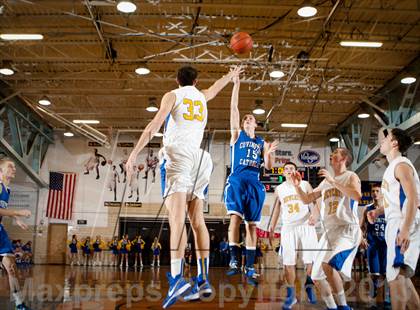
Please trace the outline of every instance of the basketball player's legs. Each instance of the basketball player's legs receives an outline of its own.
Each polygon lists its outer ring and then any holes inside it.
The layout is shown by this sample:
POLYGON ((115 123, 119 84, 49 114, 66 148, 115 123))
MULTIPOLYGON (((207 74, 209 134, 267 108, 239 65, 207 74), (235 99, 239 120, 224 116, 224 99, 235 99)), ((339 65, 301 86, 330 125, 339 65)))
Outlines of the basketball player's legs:
POLYGON ((408 292, 409 290, 408 297, 408 301, 407 305, 408 309, 420 309, 420 299, 416 289, 410 278, 406 278, 406 285, 408 292))
POLYGON ((186 199, 187 193, 177 192, 170 195, 166 198, 165 204, 168 211, 168 216, 170 228, 170 239, 171 273, 173 277, 181 274, 181 262, 184 255, 187 239, 185 225, 186 203, 186 199))
POLYGON ((240 255, 241 251, 239 244, 240 232, 240 225, 242 222, 242 217, 236 214, 231 214, 230 217, 230 221, 228 231, 228 239, 230 251, 230 260, 229 264, 232 269, 238 269, 239 267, 238 256, 240 255))
POLYGON ((12 294, 15 301, 16 305, 19 305, 23 303, 23 297, 20 290, 20 286, 17 277, 17 269, 15 261, 15 258, 12 256, 5 256, 3 257, 2 258, 2 264, 7 272, 9 281, 10 290, 12 294))
POLYGON ((204 200, 196 198, 188 203, 188 213, 190 221, 194 235, 196 251, 197 258, 205 258, 209 257, 209 253, 210 243, 209 234, 204 219, 203 210, 204 200))
POLYGON ((407 283, 406 281, 407 279, 402 275, 398 275, 395 280, 389 282, 390 289, 391 295, 391 299, 392 309, 402 309, 400 310, 406 309, 407 304, 409 296, 410 292, 411 294, 411 289, 407 287, 407 283))

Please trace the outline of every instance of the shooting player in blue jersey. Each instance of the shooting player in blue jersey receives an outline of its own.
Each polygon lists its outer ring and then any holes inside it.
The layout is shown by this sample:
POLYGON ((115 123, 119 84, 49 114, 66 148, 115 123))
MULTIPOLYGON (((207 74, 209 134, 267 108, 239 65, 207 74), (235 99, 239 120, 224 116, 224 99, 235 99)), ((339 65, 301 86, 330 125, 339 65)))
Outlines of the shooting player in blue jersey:
POLYGON ((240 115, 238 107, 238 101, 240 84, 239 75, 234 75, 233 80, 234 84, 231 101, 231 114, 230 118, 231 128, 231 139, 230 143, 231 153, 231 172, 227 180, 224 193, 224 201, 230 218, 229 233, 228 231, 230 254, 230 259, 228 275, 234 275, 240 273, 239 263, 237 257, 240 253, 239 238, 239 227, 243 219, 246 226, 246 260, 245 273, 248 282, 252 285, 257 285, 256 274, 254 267, 257 237, 256 236, 256 224, 260 221, 265 195, 265 189, 263 185, 259 180, 260 169, 263 161, 266 168, 270 169, 274 162, 274 152, 278 145, 278 140, 271 144, 266 142, 260 137, 255 135, 255 131, 257 124, 255 117, 251 114, 246 114, 242 121, 242 130, 240 124, 240 115))

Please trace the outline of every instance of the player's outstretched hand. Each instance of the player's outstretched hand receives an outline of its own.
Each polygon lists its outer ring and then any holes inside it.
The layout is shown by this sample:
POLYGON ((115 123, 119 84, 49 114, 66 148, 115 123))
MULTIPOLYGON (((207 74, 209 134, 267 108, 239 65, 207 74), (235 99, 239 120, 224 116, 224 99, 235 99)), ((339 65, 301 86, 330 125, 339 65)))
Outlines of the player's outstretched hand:
POLYGON ((376 220, 377 214, 375 211, 376 210, 371 210, 366 213, 368 222, 371 224, 374 224, 375 220, 376 220))
POLYGON ((27 218, 31 216, 31 211, 29 210, 23 209, 25 210, 16 210, 16 216, 22 217, 26 217, 27 218))
POLYGON ((16 223, 21 229, 25 230, 29 229, 28 228, 27 224, 23 222, 18 218, 16 218, 16 223))
POLYGON ((236 78, 239 79, 240 74, 244 72, 244 67, 242 65, 238 65, 230 69, 229 76, 234 83, 236 78))
POLYGON ((297 171, 296 171, 291 174, 291 179, 294 186, 299 186, 302 180, 301 174, 297 171))
POLYGON ((396 241, 397 245, 401 247, 401 254, 403 254, 408 248, 410 244, 409 233, 409 231, 405 228, 401 228, 397 236, 397 240, 396 241))
POLYGON ((275 152, 277 149, 279 145, 279 141, 278 140, 274 140, 273 142, 269 144, 269 147, 268 152, 271 153, 275 152))
POLYGON ((330 182, 328 183, 332 184, 334 183, 334 179, 331 175, 328 170, 324 169, 320 169, 318 173, 320 176, 325 178, 327 182, 330 182))

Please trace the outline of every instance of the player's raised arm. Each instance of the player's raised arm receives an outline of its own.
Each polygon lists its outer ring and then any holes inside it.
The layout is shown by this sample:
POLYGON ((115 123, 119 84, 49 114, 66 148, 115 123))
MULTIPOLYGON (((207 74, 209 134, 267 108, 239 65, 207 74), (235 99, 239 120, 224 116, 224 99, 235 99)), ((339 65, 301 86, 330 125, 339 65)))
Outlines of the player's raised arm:
POLYGON ((234 85, 232 91, 230 110, 230 119, 231 135, 231 139, 230 143, 233 144, 235 143, 239 136, 240 130, 241 130, 240 125, 240 113, 238 108, 239 96, 240 83, 239 74, 235 74, 232 78, 234 85))
POLYGON ((279 144, 279 142, 280 141, 276 140, 271 143, 265 142, 264 143, 264 165, 266 169, 270 169, 274 166, 275 156, 275 152, 279 144))
POLYGON ((208 89, 202 90, 207 102, 213 99, 232 79, 232 78, 235 74, 239 75, 243 70, 241 66, 236 66, 236 67, 230 70, 230 72, 219 79, 211 86, 208 89))
POLYGON ((317 199, 321 197, 321 190, 319 186, 309 193, 305 193, 305 192, 300 186, 301 180, 302 182, 302 177, 298 171, 294 171, 296 172, 292 173, 291 178, 297 194, 304 204, 308 204, 313 202, 315 203, 317 199))
POLYGON ((136 159, 138 155, 141 151, 150 141, 153 137, 155 133, 159 130, 163 123, 166 117, 167 117, 175 103, 176 99, 176 95, 172 92, 168 92, 162 98, 159 110, 155 116, 152 120, 146 127, 139 139, 135 147, 128 158, 126 168, 127 174, 131 174, 133 170, 133 166, 135 165, 136 159))

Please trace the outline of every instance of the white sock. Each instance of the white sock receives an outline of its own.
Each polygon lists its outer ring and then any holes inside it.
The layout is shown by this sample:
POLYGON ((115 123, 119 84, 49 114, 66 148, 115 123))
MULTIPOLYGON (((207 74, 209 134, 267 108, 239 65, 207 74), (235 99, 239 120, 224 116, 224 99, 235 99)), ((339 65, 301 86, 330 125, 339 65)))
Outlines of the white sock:
POLYGON ((197 264, 198 268, 197 269, 198 273, 198 277, 202 276, 201 277, 202 280, 207 280, 208 276, 209 265, 209 261, 208 257, 204 257, 206 258, 198 258, 197 260, 197 264), (204 268, 206 270, 203 270, 203 266, 204 268))
POLYGON ((342 292, 337 293, 336 298, 337 296, 337 304, 340 306, 346 306, 347 304, 345 295, 344 291, 340 291, 342 292))
POLYGON ((15 301, 16 306, 21 305, 23 303, 23 299, 20 292, 15 292, 14 294, 13 292, 13 296, 15 301))
POLYGON ((334 309, 338 308, 337 307, 336 303, 335 302, 332 294, 331 294, 327 296, 324 296, 322 297, 327 306, 327 308, 334 309))
POLYGON ((183 259, 171 259, 171 276, 174 278, 179 275, 183 276, 182 275, 183 259))

